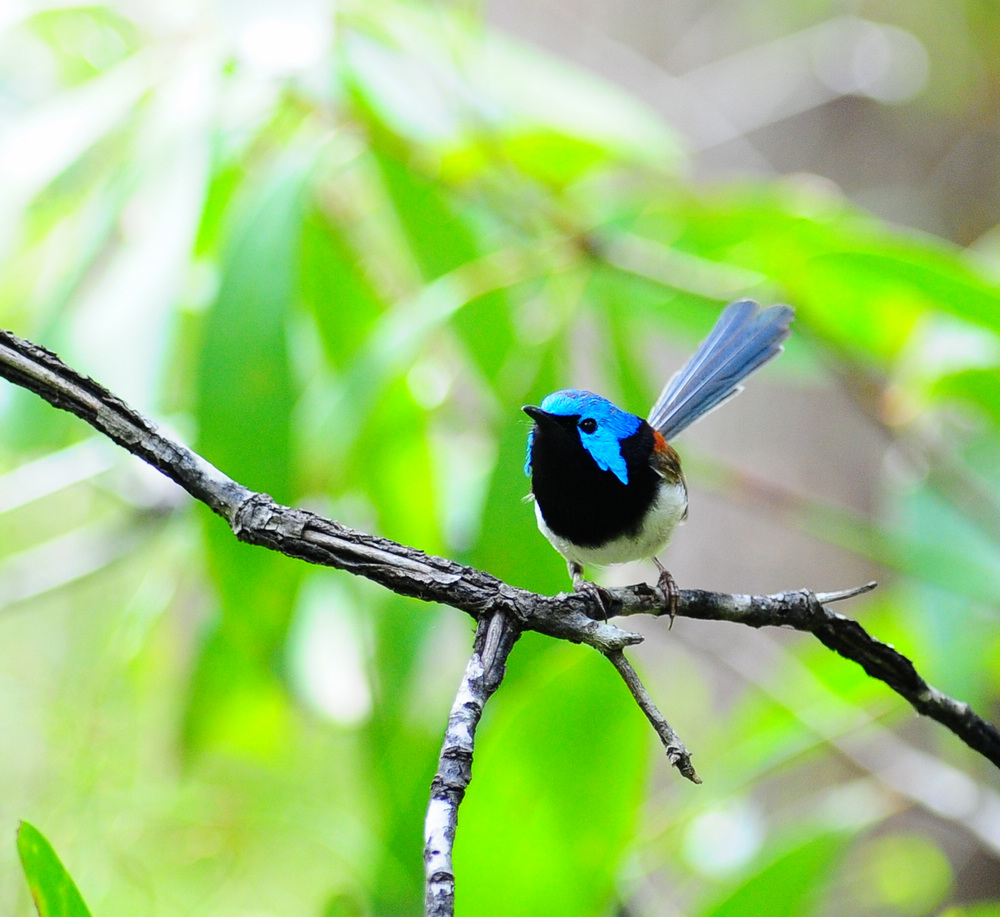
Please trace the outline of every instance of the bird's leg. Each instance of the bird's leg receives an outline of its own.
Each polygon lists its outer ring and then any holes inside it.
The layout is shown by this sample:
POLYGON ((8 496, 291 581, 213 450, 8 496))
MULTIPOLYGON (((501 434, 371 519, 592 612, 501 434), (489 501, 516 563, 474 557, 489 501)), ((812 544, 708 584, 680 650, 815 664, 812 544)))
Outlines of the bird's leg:
POLYGON ((608 610, 610 603, 610 597, 606 591, 597 584, 584 578, 582 565, 572 561, 567 561, 568 570, 573 582, 574 592, 589 595, 595 598, 603 614, 605 621, 609 616, 608 610))
POLYGON ((659 572, 658 582, 658 586, 667 596, 667 608, 670 620, 668 630, 672 628, 677 609, 680 596, 676 582, 671 574, 662 564, 655 555, 652 559, 659 572))

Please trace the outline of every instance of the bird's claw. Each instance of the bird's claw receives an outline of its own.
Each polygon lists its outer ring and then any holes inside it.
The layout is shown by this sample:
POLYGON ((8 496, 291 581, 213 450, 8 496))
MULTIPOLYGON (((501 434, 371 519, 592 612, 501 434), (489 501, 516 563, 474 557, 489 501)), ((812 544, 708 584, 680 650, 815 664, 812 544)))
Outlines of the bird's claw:
POLYGON ((667 597, 667 609, 670 621, 667 630, 671 629, 676 615, 679 603, 680 593, 675 580, 670 572, 664 568, 658 559, 654 557, 653 560, 659 571, 658 583, 658 587, 667 597))
POLYGON ((596 601, 600 608, 605 621, 610 617, 609 610, 611 603, 611 597, 607 590, 595 583, 585 579, 574 580, 573 586, 574 592, 592 597, 596 601))
POLYGON ((574 592, 592 597, 600 607, 605 621, 609 618, 609 611, 612 601, 609 593, 597 584, 584 578, 582 565, 568 560, 567 565, 572 580, 574 592))

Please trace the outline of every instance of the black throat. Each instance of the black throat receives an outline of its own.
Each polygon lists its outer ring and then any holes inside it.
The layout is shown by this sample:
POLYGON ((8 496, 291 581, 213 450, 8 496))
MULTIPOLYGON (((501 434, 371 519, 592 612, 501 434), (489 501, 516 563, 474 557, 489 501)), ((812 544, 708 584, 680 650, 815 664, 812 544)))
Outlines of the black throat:
POLYGON ((622 442, 621 449, 628 473, 628 484, 623 484, 612 471, 601 470, 581 442, 576 425, 580 418, 572 416, 555 418, 535 424, 531 449, 532 491, 546 523, 552 532, 576 545, 589 548, 601 546, 621 536, 634 536, 639 532, 643 519, 656 499, 661 479, 650 463, 654 445, 654 431, 644 420, 637 431, 622 442))

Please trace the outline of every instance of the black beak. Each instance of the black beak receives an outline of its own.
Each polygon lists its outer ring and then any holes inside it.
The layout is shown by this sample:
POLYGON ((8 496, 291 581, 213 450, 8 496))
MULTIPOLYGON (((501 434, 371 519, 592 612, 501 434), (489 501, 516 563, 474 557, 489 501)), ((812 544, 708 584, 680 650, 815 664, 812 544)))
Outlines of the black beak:
POLYGON ((541 423, 551 418, 552 415, 538 407, 531 405, 525 405, 521 409, 537 423, 541 423))
POLYGON ((522 410, 532 418, 539 427, 552 428, 558 427, 565 428, 574 428, 579 417, 575 415, 568 415, 554 414, 532 405, 522 406, 522 410))

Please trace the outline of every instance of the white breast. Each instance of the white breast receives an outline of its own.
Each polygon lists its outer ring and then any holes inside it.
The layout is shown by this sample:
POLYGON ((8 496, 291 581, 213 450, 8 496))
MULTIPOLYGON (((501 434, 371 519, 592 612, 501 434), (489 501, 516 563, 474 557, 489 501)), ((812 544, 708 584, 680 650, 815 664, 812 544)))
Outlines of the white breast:
POLYGON ((537 523, 540 530, 561 555, 568 561, 586 566, 593 565, 603 566, 651 558, 665 547, 676 528, 686 517, 688 502, 686 488, 682 483, 670 483, 663 481, 660 486, 658 496, 644 518, 639 531, 634 537, 624 536, 597 547, 580 547, 553 533, 546 524, 537 501, 535 507, 537 523))

